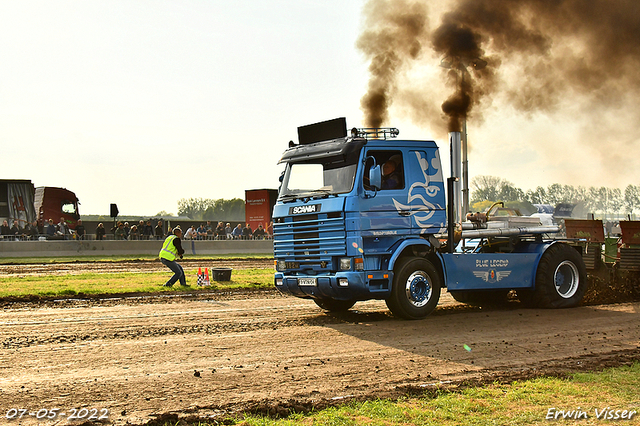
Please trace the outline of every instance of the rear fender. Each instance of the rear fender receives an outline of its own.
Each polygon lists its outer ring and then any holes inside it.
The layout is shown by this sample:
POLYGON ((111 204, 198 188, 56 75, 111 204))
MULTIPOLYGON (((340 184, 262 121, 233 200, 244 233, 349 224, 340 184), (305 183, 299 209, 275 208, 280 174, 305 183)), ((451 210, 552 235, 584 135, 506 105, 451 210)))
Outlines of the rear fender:
MULTIPOLYGON (((526 249, 530 251, 525 252, 534 253, 539 253, 538 259, 538 263, 543 255, 551 246, 558 244, 566 244, 559 241, 547 241, 549 242, 535 244, 533 243, 527 244, 526 249)), ((535 284, 537 277, 538 264, 537 263, 534 271, 533 282, 533 289, 535 289, 535 284)), ((572 247, 578 251, 582 257, 581 251, 574 247, 572 247)), ((518 252, 522 252, 520 249, 518 252)))

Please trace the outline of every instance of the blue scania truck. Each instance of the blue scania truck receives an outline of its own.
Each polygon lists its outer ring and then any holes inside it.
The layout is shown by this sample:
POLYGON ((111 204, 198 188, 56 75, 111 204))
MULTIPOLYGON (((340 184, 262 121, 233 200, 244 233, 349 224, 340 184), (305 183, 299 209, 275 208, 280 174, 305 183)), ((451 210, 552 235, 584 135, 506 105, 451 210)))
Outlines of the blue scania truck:
POLYGON ((280 161, 286 165, 273 214, 275 285, 281 292, 303 298, 310 298, 321 308, 330 311, 348 311, 358 300, 383 299, 393 315, 407 319, 423 319, 436 308, 443 287, 459 302, 479 305, 498 304, 506 301, 513 289, 526 306, 547 308, 564 308, 578 305, 586 292, 587 276, 580 248, 550 237, 560 230, 555 226, 542 226, 537 218, 526 217, 497 203, 487 213, 465 214, 462 210, 460 172, 460 133, 450 132, 451 177, 444 178, 438 147, 434 141, 398 139, 398 129, 351 129, 348 133, 345 118, 341 118, 298 128, 299 143, 290 142, 280 161))

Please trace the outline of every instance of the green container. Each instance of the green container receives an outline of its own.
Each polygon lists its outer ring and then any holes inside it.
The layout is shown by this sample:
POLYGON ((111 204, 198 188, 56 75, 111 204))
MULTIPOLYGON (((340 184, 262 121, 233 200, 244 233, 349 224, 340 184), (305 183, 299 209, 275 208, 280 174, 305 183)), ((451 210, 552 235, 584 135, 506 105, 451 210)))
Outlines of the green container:
POLYGON ((618 238, 607 237, 605 240, 605 263, 613 263, 617 260, 618 256, 618 238))

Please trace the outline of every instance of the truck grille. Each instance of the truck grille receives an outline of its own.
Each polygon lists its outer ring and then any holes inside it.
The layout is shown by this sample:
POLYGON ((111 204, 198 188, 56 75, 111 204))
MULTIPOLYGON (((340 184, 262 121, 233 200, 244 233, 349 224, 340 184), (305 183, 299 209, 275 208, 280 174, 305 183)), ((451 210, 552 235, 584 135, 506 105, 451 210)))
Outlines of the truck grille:
POLYGON ((276 259, 281 259, 298 264, 300 270, 311 269, 317 271, 332 269, 332 257, 346 255, 346 237, 344 217, 341 212, 324 213, 284 217, 276 219, 274 226, 274 255, 276 259))

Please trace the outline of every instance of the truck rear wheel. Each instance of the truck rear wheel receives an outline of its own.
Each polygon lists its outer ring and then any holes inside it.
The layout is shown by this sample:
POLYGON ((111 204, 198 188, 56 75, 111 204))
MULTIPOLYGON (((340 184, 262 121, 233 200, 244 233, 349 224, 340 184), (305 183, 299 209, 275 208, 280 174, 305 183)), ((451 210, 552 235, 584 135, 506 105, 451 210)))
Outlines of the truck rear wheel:
POLYGON ((439 300, 441 288, 440 278, 435 268, 432 263, 425 259, 416 257, 411 257, 402 261, 396 266, 394 279, 391 294, 386 301, 387 306, 394 315, 406 319, 422 319, 429 315, 436 307, 439 300))
POLYGON ((587 273, 582 257, 573 247, 563 243, 556 243, 547 249, 542 256, 537 268, 535 284, 535 289, 529 289, 517 290, 518 298, 527 306, 542 308, 568 308, 577 306, 583 298, 587 288, 587 273))
POLYGON ((318 306, 324 310, 331 312, 343 312, 348 310, 357 302, 354 300, 347 300, 325 299, 313 299, 318 306))
POLYGON ((456 301, 474 306, 503 306, 508 304, 508 295, 510 290, 491 290, 465 291, 461 290, 455 291, 448 291, 456 301))

